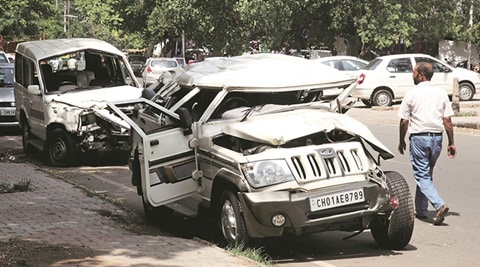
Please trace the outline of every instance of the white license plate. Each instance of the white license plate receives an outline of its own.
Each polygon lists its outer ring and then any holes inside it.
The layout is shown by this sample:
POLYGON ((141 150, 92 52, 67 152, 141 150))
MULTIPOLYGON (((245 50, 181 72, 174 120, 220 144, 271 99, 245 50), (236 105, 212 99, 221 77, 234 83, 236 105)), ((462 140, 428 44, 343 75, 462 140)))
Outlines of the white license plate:
POLYGON ((0 115, 3 116, 14 116, 15 114, 15 109, 6 109, 4 110, 0 110, 0 115))
POLYGON ((315 197, 310 197, 310 207, 311 211, 317 211, 337 207, 358 203, 365 201, 365 197, 363 189, 356 189, 354 190, 346 191, 332 194, 315 197))

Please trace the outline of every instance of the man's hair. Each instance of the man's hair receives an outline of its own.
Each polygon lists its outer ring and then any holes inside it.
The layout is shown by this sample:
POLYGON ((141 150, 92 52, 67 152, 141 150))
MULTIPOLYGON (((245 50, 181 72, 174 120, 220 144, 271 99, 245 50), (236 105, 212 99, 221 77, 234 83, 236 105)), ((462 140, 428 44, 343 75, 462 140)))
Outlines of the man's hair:
POLYGON ((426 62, 421 62, 417 64, 417 71, 418 73, 422 73, 428 81, 430 81, 432 77, 434 72, 433 71, 433 67, 430 63, 426 62))

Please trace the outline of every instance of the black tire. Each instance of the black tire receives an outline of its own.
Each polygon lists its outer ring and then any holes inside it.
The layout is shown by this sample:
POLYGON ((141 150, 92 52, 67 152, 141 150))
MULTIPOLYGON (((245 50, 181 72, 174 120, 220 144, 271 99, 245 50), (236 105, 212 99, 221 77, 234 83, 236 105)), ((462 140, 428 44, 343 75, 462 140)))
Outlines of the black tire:
POLYGON ((402 175, 396 172, 386 172, 388 186, 392 195, 396 197, 398 201, 398 205, 391 215, 391 218, 388 213, 386 216, 379 216, 373 219, 370 226, 372 235, 376 242, 383 248, 397 250, 403 249, 409 243, 413 233, 414 225, 414 211, 412 197, 407 183, 402 175))
POLYGON ((472 99, 474 95, 474 89, 471 84, 467 83, 460 83, 459 86, 459 97, 460 101, 468 101, 472 99))
POLYGON ((380 89, 376 91, 373 93, 371 103, 373 106, 391 106, 393 103, 393 97, 390 91, 385 89, 380 89))
POLYGON ((79 157, 79 150, 77 145, 74 140, 65 130, 61 129, 56 129, 51 132, 47 138, 46 147, 45 151, 50 164, 53 166, 61 167, 72 166, 78 163, 79 157))
POLYGON ((371 103, 370 100, 362 99, 361 100, 361 101, 365 106, 370 107, 371 107, 371 103))
POLYGON ((35 150, 35 149, 30 143, 30 142, 32 135, 30 129, 30 127, 26 121, 24 123, 23 121, 21 125, 22 133, 22 144, 24 153, 28 155, 28 154, 32 154, 35 150))
POLYGON ((220 229, 227 246, 234 247, 248 245, 250 242, 246 229, 246 226, 242 214, 241 210, 242 210, 240 202, 237 196, 233 192, 229 191, 224 191, 222 195, 220 209, 218 218, 219 222, 220 229))

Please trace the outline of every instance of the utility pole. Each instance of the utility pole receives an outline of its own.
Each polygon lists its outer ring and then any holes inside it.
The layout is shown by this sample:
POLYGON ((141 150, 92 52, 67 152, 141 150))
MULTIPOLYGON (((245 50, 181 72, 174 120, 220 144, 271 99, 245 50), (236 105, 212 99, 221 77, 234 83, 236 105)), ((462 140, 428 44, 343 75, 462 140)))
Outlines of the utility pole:
POLYGON ((468 32, 468 40, 467 44, 468 56, 466 69, 470 69, 471 59, 471 32, 473 25, 473 1, 475 0, 471 0, 471 3, 469 13, 468 32))

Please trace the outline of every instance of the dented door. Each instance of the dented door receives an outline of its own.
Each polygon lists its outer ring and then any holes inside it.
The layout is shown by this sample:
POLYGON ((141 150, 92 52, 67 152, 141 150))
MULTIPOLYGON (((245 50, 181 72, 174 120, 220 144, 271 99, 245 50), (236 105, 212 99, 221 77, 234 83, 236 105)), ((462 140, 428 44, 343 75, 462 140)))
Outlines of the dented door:
POLYGON ((171 128, 165 127, 168 129, 149 134, 144 137, 142 142, 143 152, 140 157, 144 197, 153 207, 167 204, 173 201, 184 198, 196 192, 198 185, 197 181, 192 178, 192 173, 195 169, 195 163, 194 150, 189 147, 189 142, 192 137, 191 133, 186 135, 181 127, 171 128))

